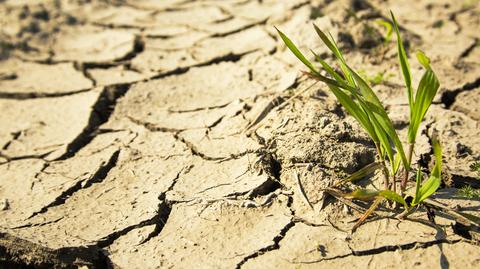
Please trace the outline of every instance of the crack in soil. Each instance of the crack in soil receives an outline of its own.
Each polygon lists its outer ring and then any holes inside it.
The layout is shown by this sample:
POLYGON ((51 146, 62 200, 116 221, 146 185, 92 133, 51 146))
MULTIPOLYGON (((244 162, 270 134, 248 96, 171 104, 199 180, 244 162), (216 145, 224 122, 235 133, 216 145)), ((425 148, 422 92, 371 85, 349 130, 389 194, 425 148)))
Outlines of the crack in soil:
POLYGON ((188 173, 190 168, 183 167, 177 174, 173 180, 171 185, 168 187, 167 191, 163 193, 159 196, 159 200, 164 201, 164 203, 160 203, 158 211, 157 211, 159 215, 154 229, 145 239, 140 242, 140 245, 146 243, 152 239, 160 234, 167 222, 171 212, 173 204, 177 203, 166 198, 166 193, 173 190, 180 176, 183 172, 188 173), (166 205, 166 208, 161 206, 166 205))
POLYGON ((228 32, 222 33, 216 33, 204 39, 212 38, 225 37, 226 37, 230 35, 238 33, 242 31, 247 30, 256 26, 263 25, 268 21, 268 18, 258 22, 254 22, 246 25, 242 27, 228 32))
POLYGON ((121 149, 115 151, 107 162, 101 165, 99 169, 88 179, 79 181, 74 185, 61 193, 54 201, 40 209, 39 211, 35 212, 30 216, 26 219, 30 219, 37 215, 47 212, 50 208, 58 206, 63 204, 76 192, 82 189, 85 189, 93 185, 93 184, 102 182, 107 176, 111 169, 113 169, 117 164, 118 159, 121 149))
POLYGON ((118 99, 124 95, 130 89, 130 84, 120 84, 112 86, 106 86, 100 95, 96 103, 93 105, 88 123, 81 133, 69 144, 67 146, 66 152, 55 160, 65 160, 75 156, 75 154, 92 141, 96 134, 96 132, 102 124, 108 121, 116 105, 118 99))
POLYGON ((295 226, 296 223, 294 221, 290 221, 286 226, 282 228, 279 234, 273 238, 273 244, 267 246, 258 250, 252 254, 249 255, 245 257, 237 264, 236 269, 240 269, 248 260, 253 259, 262 255, 270 251, 272 251, 280 248, 280 245, 279 245, 281 241, 285 236, 288 231, 295 226))
POLYGON ((88 71, 84 64, 80 63, 74 63, 73 65, 75 69, 79 72, 83 74, 84 77, 90 80, 92 84, 92 88, 96 87, 97 86, 97 82, 94 78, 88 71))
POLYGON ((221 157, 208 156, 208 155, 198 150, 196 146, 191 142, 180 136, 180 133, 187 130, 202 129, 206 128, 209 129, 214 127, 220 123, 223 120, 224 116, 221 117, 209 126, 205 127, 198 128, 184 129, 178 129, 166 127, 158 126, 154 124, 148 122, 144 122, 129 116, 126 117, 133 123, 142 126, 148 130, 152 132, 158 132, 171 133, 174 139, 179 142, 185 145, 190 151, 192 155, 197 156, 207 161, 215 161, 222 162, 228 160, 237 158, 245 155, 249 153, 249 151, 242 152, 238 154, 233 154, 229 156, 221 157))
POLYGON ((187 129, 179 129, 166 127, 158 126, 154 124, 147 122, 142 121, 134 118, 130 116, 127 116, 125 117, 133 123, 137 125, 143 126, 143 127, 151 132, 156 132, 173 133, 173 134, 182 132, 186 130, 187 129))
POLYGON ((22 131, 18 131, 16 132, 12 132, 10 135, 12 136, 12 140, 11 138, 8 142, 6 142, 2 148, 2 150, 7 150, 11 144, 13 142, 17 140, 18 140, 18 139, 22 133, 22 131))
POLYGON ((467 57, 475 48, 476 47, 478 46, 480 40, 477 38, 475 38, 473 43, 469 47, 465 49, 459 57, 461 59, 467 57))
POLYGON ((351 252, 346 254, 325 258, 315 260, 307 261, 289 261, 290 263, 299 264, 312 264, 319 263, 323 261, 341 259, 352 256, 366 256, 375 255, 387 252, 394 252, 398 250, 402 250, 419 249, 419 248, 424 249, 428 248, 432 246, 444 244, 454 244, 464 241, 461 239, 453 240, 443 239, 434 240, 425 242, 414 242, 396 245, 388 245, 366 250, 357 250, 352 249, 349 245, 351 252))
POLYGON ((85 89, 82 89, 73 91, 65 92, 44 93, 36 92, 0 92, 0 99, 5 99, 24 100, 28 99, 49 98, 55 98, 69 96, 81 93, 87 92, 92 90, 94 88, 89 88, 85 89))
POLYGON ((445 106, 448 110, 452 106, 455 101, 457 96, 461 93, 463 92, 472 90, 476 88, 480 87, 480 77, 477 78, 477 79, 471 82, 469 82, 465 84, 461 87, 450 91, 446 91, 442 94, 441 99, 441 101, 445 106))
MULTIPOLYGON (((157 225, 152 233, 148 238, 149 241, 153 236, 159 235, 161 231, 165 225, 170 215, 172 208, 168 203, 164 201, 160 201, 157 212, 152 218, 148 219, 136 224, 129 226, 118 231, 114 232, 99 240, 95 245, 100 248, 105 248, 113 244, 115 240, 135 229, 140 228, 151 225, 157 225)), ((142 242, 145 243, 146 241, 142 242)))
POLYGON ((166 191, 161 193, 158 198, 159 200, 158 209, 153 217, 136 224, 127 227, 121 230, 108 235, 102 239, 98 241, 96 245, 101 248, 105 248, 113 244, 115 240, 135 229, 142 228, 151 225, 155 225, 154 229, 145 239, 140 242, 140 245, 147 242, 156 236, 160 234, 167 222, 171 212, 173 205, 177 202, 171 201, 166 198, 166 193, 173 190, 173 189, 181 175, 189 172, 191 168, 187 167, 183 167, 174 177, 171 184, 166 191))
POLYGON ((48 163, 50 161, 43 159, 51 153, 53 152, 53 150, 42 154, 24 155, 11 157, 5 154, 0 151, 0 157, 6 159, 6 162, 0 162, 0 165, 14 161, 21 160, 32 159, 36 159, 44 161, 48 163))
POLYGON ((184 138, 180 136, 179 135, 178 133, 174 133, 173 136, 175 139, 176 140, 182 143, 189 149, 192 154, 192 155, 197 156, 207 161, 218 161, 223 160, 227 157, 215 157, 209 156, 205 154, 198 150, 196 146, 192 143, 188 141, 184 138))
POLYGON ((29 241, 4 233, 0 233, 0 268, 78 268, 84 266, 91 268, 114 268, 113 264, 101 248, 93 246, 66 247, 58 249, 51 249, 29 241))

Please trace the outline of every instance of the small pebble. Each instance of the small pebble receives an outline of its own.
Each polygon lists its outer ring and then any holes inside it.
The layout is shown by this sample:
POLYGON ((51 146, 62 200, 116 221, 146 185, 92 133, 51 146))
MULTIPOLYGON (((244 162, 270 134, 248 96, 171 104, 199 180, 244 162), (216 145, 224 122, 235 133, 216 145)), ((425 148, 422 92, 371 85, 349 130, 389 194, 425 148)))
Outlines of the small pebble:
POLYGON ((0 210, 4 211, 9 209, 10 207, 9 208, 9 203, 7 199, 3 199, 0 203, 0 210))

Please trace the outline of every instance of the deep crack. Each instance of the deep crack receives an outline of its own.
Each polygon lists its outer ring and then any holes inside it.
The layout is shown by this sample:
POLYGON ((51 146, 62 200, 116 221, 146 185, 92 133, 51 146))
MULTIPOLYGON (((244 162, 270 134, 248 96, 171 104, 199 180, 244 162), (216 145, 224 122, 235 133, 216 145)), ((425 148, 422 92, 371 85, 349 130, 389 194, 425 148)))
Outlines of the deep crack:
POLYGON ((83 89, 65 92, 42 93, 40 92, 0 92, 0 99, 5 99, 24 100, 28 99, 49 98, 56 98, 68 96, 77 94, 87 92, 92 90, 92 88, 86 88, 88 89, 83 89))
POLYGON ((102 124, 108 121, 116 105, 118 99, 124 95, 128 91, 130 84, 118 84, 120 85, 106 86, 100 95, 97 101, 93 106, 87 126, 83 130, 67 147, 66 152, 55 160, 65 160, 75 156, 75 154, 92 141, 96 134, 96 132, 102 124))
POLYGON ((164 201, 160 201, 159 207, 157 213, 151 218, 143 221, 137 224, 132 225, 115 232, 114 232, 99 240, 96 245, 100 248, 105 248, 113 244, 115 240, 135 229, 136 229, 151 225, 156 225, 154 231, 149 235, 148 240, 154 236, 159 234, 165 225, 169 217, 172 208, 169 204, 164 201))
POLYGON ((276 250, 280 248, 280 243, 281 241, 285 236, 288 231, 295 226, 295 222, 294 221, 290 221, 286 226, 282 228, 279 234, 273 238, 273 244, 272 244, 260 249, 253 253, 245 257, 237 264, 236 268, 239 269, 249 260, 255 258, 264 254, 270 251, 276 250))
POLYGON ((351 256, 366 256, 375 255, 387 252, 394 252, 398 250, 404 250, 417 249, 421 248, 424 249, 432 246, 444 244, 454 244, 458 243, 462 241, 462 239, 453 240, 443 239, 434 240, 425 242, 414 242, 396 245, 388 245, 370 249, 366 250, 354 250, 350 248, 351 252, 344 254, 331 257, 323 258, 315 260, 307 261, 289 261, 296 264, 313 264, 331 260, 342 259, 351 256))
POLYGON ((104 252, 99 247, 95 246, 66 247, 58 249, 51 249, 29 241, 4 233, 0 233, 0 268, 77 268, 82 265, 91 268, 113 268, 113 264, 104 252))
POLYGON ((40 209, 39 211, 35 212, 29 217, 26 219, 30 219, 35 216, 47 212, 50 208, 64 204, 74 193, 78 191, 89 187, 96 183, 102 182, 107 176, 110 170, 117 165, 118 158, 121 150, 116 150, 112 155, 108 161, 102 165, 100 167, 89 179, 79 181, 75 184, 66 190, 61 193, 54 201, 40 209))
POLYGON ((461 93, 465 91, 469 91, 474 89, 480 87, 480 77, 475 80, 471 82, 469 82, 465 84, 461 87, 450 91, 446 91, 442 94, 441 99, 441 101, 445 106, 448 110, 452 106, 455 101, 457 96, 461 93))

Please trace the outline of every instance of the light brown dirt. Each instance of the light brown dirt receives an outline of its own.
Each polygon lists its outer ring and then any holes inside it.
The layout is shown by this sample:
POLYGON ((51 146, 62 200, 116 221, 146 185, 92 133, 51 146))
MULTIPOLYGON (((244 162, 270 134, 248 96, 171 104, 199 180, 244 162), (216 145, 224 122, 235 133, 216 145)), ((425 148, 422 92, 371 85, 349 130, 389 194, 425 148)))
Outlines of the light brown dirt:
MULTIPOLYGON (((353 119, 341 108, 325 86, 302 77, 303 65, 284 47, 273 26, 277 26, 295 41, 303 52, 313 49, 329 61, 333 59, 313 31, 312 22, 333 34, 344 51, 348 61, 368 79, 383 73, 383 79, 374 87, 403 137, 407 134, 408 105, 396 54, 396 45, 382 41, 385 31, 375 21, 389 16, 389 8, 395 12, 409 52, 415 86, 421 77, 421 67, 413 57, 417 48, 429 55, 442 85, 421 129, 413 162, 425 170, 432 167, 430 137, 438 132, 444 151, 444 171, 442 188, 434 197, 445 206, 479 216, 480 200, 461 197, 456 190, 466 185, 479 188, 480 182, 468 166, 480 158, 479 112, 480 90, 480 5, 477 0, 453 1, 314 0, 143 1, 19 1, 9 0, 0 2, 0 268, 234 268, 476 268, 480 264, 479 227, 466 227, 436 209, 436 225, 429 221, 423 207, 406 220, 396 220, 386 207, 352 234, 351 229, 361 213, 322 191, 375 159, 375 147, 353 119)), ((379 173, 358 183, 364 186, 380 186, 379 173)))

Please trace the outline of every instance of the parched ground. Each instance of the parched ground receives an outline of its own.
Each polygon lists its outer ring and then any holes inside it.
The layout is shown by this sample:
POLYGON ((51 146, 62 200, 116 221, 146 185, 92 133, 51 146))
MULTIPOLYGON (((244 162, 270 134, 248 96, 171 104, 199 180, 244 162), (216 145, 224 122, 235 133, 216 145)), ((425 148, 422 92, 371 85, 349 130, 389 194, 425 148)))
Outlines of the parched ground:
MULTIPOLYGON (((375 159, 373 146, 364 132, 341 108, 323 84, 314 84, 299 72, 305 68, 287 50, 275 32, 274 25, 291 37, 306 54, 310 48, 330 61, 334 60, 315 34, 311 23, 331 32, 345 52, 347 60, 373 84, 401 133, 405 133, 408 120, 406 95, 398 65, 395 43, 386 41, 386 30, 376 21, 388 18, 390 8, 397 16, 410 56, 415 86, 421 77, 421 67, 414 58, 417 48, 429 55, 442 85, 422 127, 414 160, 425 171, 431 164, 430 136, 437 131, 444 149, 444 181, 436 199, 449 207, 479 215, 480 200, 463 198, 455 190, 465 186, 480 187, 477 175, 469 170, 469 165, 480 158, 480 6, 477 0, 452 1, 438 0, 397 1, 391 0, 349 1, 260 0, 204 1, 175 0, 46 1, 0 0, 0 268, 207 268, 478 268, 480 261, 478 229, 468 229, 438 211, 435 225, 429 221, 423 208, 407 220, 396 220, 386 211, 362 225, 354 234, 350 230, 361 213, 321 191, 375 159)), ((375 178, 360 184, 377 184, 375 178)))

